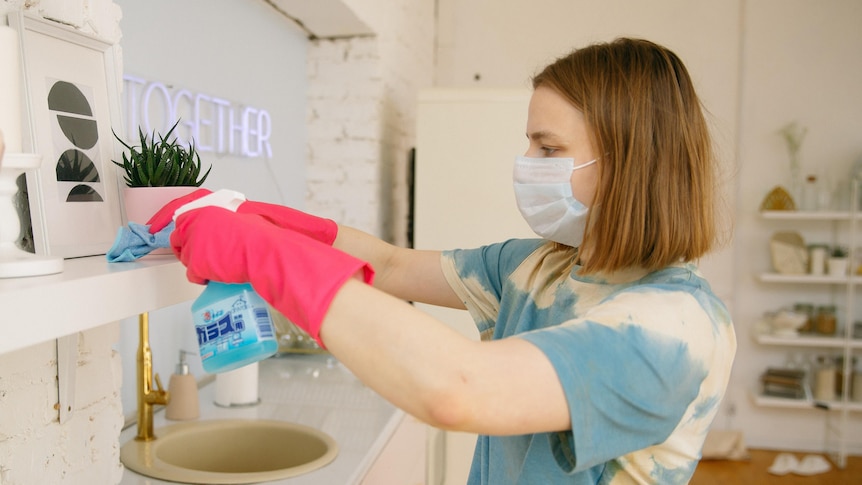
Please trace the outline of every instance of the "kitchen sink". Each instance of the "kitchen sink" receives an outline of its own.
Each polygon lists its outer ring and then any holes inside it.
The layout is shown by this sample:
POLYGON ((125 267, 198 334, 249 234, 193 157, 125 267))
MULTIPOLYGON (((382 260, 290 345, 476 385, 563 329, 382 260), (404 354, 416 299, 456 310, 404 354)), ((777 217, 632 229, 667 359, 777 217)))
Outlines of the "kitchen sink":
POLYGON ((189 422, 176 424, 155 429, 156 439, 149 441, 131 440, 121 447, 121 461, 128 468, 142 475, 169 481, 205 484, 240 484, 282 479, 306 473, 322 467, 333 461, 338 452, 337 444, 331 437, 315 429, 284 421, 235 419, 189 422))

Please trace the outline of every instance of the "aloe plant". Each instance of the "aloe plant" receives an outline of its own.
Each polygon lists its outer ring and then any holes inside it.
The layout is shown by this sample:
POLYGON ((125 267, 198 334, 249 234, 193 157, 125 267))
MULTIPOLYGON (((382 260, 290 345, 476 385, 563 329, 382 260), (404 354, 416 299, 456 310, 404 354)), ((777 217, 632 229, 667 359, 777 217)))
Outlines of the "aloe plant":
POLYGON ((179 119, 165 135, 156 135, 155 130, 149 138, 139 127, 140 146, 133 147, 126 143, 114 131, 114 136, 129 152, 122 155, 122 163, 112 160, 113 163, 125 171, 124 179, 127 186, 132 187, 195 186, 201 186, 210 173, 212 166, 202 175, 200 157, 194 146, 194 140, 190 141, 188 147, 179 144, 175 138, 171 140, 171 136, 179 123, 179 119))

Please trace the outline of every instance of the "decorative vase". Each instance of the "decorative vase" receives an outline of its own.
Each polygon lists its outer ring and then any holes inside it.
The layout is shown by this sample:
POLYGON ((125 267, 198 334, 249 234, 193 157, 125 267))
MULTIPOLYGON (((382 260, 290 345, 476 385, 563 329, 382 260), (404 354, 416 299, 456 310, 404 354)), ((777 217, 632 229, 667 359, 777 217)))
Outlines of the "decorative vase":
MULTIPOLYGON (((134 222, 140 224, 145 224, 160 209, 166 204, 174 199, 189 194, 200 187, 189 186, 143 187, 131 187, 125 186, 123 190, 123 200, 125 223, 134 222)), ((170 248, 155 249, 149 254, 172 254, 170 248)))
POLYGON ((805 209, 804 204, 804 184, 800 169, 799 159, 796 153, 791 154, 790 169, 790 193, 798 209, 805 209))

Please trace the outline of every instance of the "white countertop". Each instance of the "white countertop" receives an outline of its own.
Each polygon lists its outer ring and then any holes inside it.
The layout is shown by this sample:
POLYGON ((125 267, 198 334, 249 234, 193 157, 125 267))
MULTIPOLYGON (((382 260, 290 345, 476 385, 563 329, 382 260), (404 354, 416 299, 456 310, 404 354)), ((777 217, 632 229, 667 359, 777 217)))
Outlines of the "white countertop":
MULTIPOLYGON (((211 383, 200 390, 201 420, 214 419, 272 419, 293 422, 315 428, 331 436, 339 445, 339 452, 334 461, 322 468, 300 476, 265 483, 291 485, 358 484, 366 473, 402 419, 404 414, 362 383, 347 369, 329 354, 292 354, 263 360, 260 364, 259 389, 261 403, 252 407, 238 408, 221 408, 213 404, 215 385, 211 383)), ((120 485, 168 485, 172 483, 143 476, 126 469, 120 485)), ((175 423, 164 418, 164 412, 155 414, 154 423, 157 434, 159 427, 175 423)), ((133 439, 137 428, 132 426, 121 432, 120 443, 133 439)))

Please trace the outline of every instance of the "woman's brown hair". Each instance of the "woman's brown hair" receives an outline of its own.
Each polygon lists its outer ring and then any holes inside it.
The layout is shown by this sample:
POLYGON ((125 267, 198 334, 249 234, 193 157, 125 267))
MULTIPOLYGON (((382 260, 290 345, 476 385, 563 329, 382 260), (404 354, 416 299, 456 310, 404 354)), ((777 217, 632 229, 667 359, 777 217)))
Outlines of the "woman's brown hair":
POLYGON ((609 272, 634 266, 655 270, 679 261, 692 261, 708 253, 716 239, 716 165, 707 124, 690 76, 680 59, 668 49, 646 40, 622 38, 614 41, 579 49, 549 65, 533 79, 533 87, 546 86, 556 90, 584 113, 599 158, 600 180, 590 211, 587 230, 581 248, 589 255, 582 269, 584 273, 609 272))

